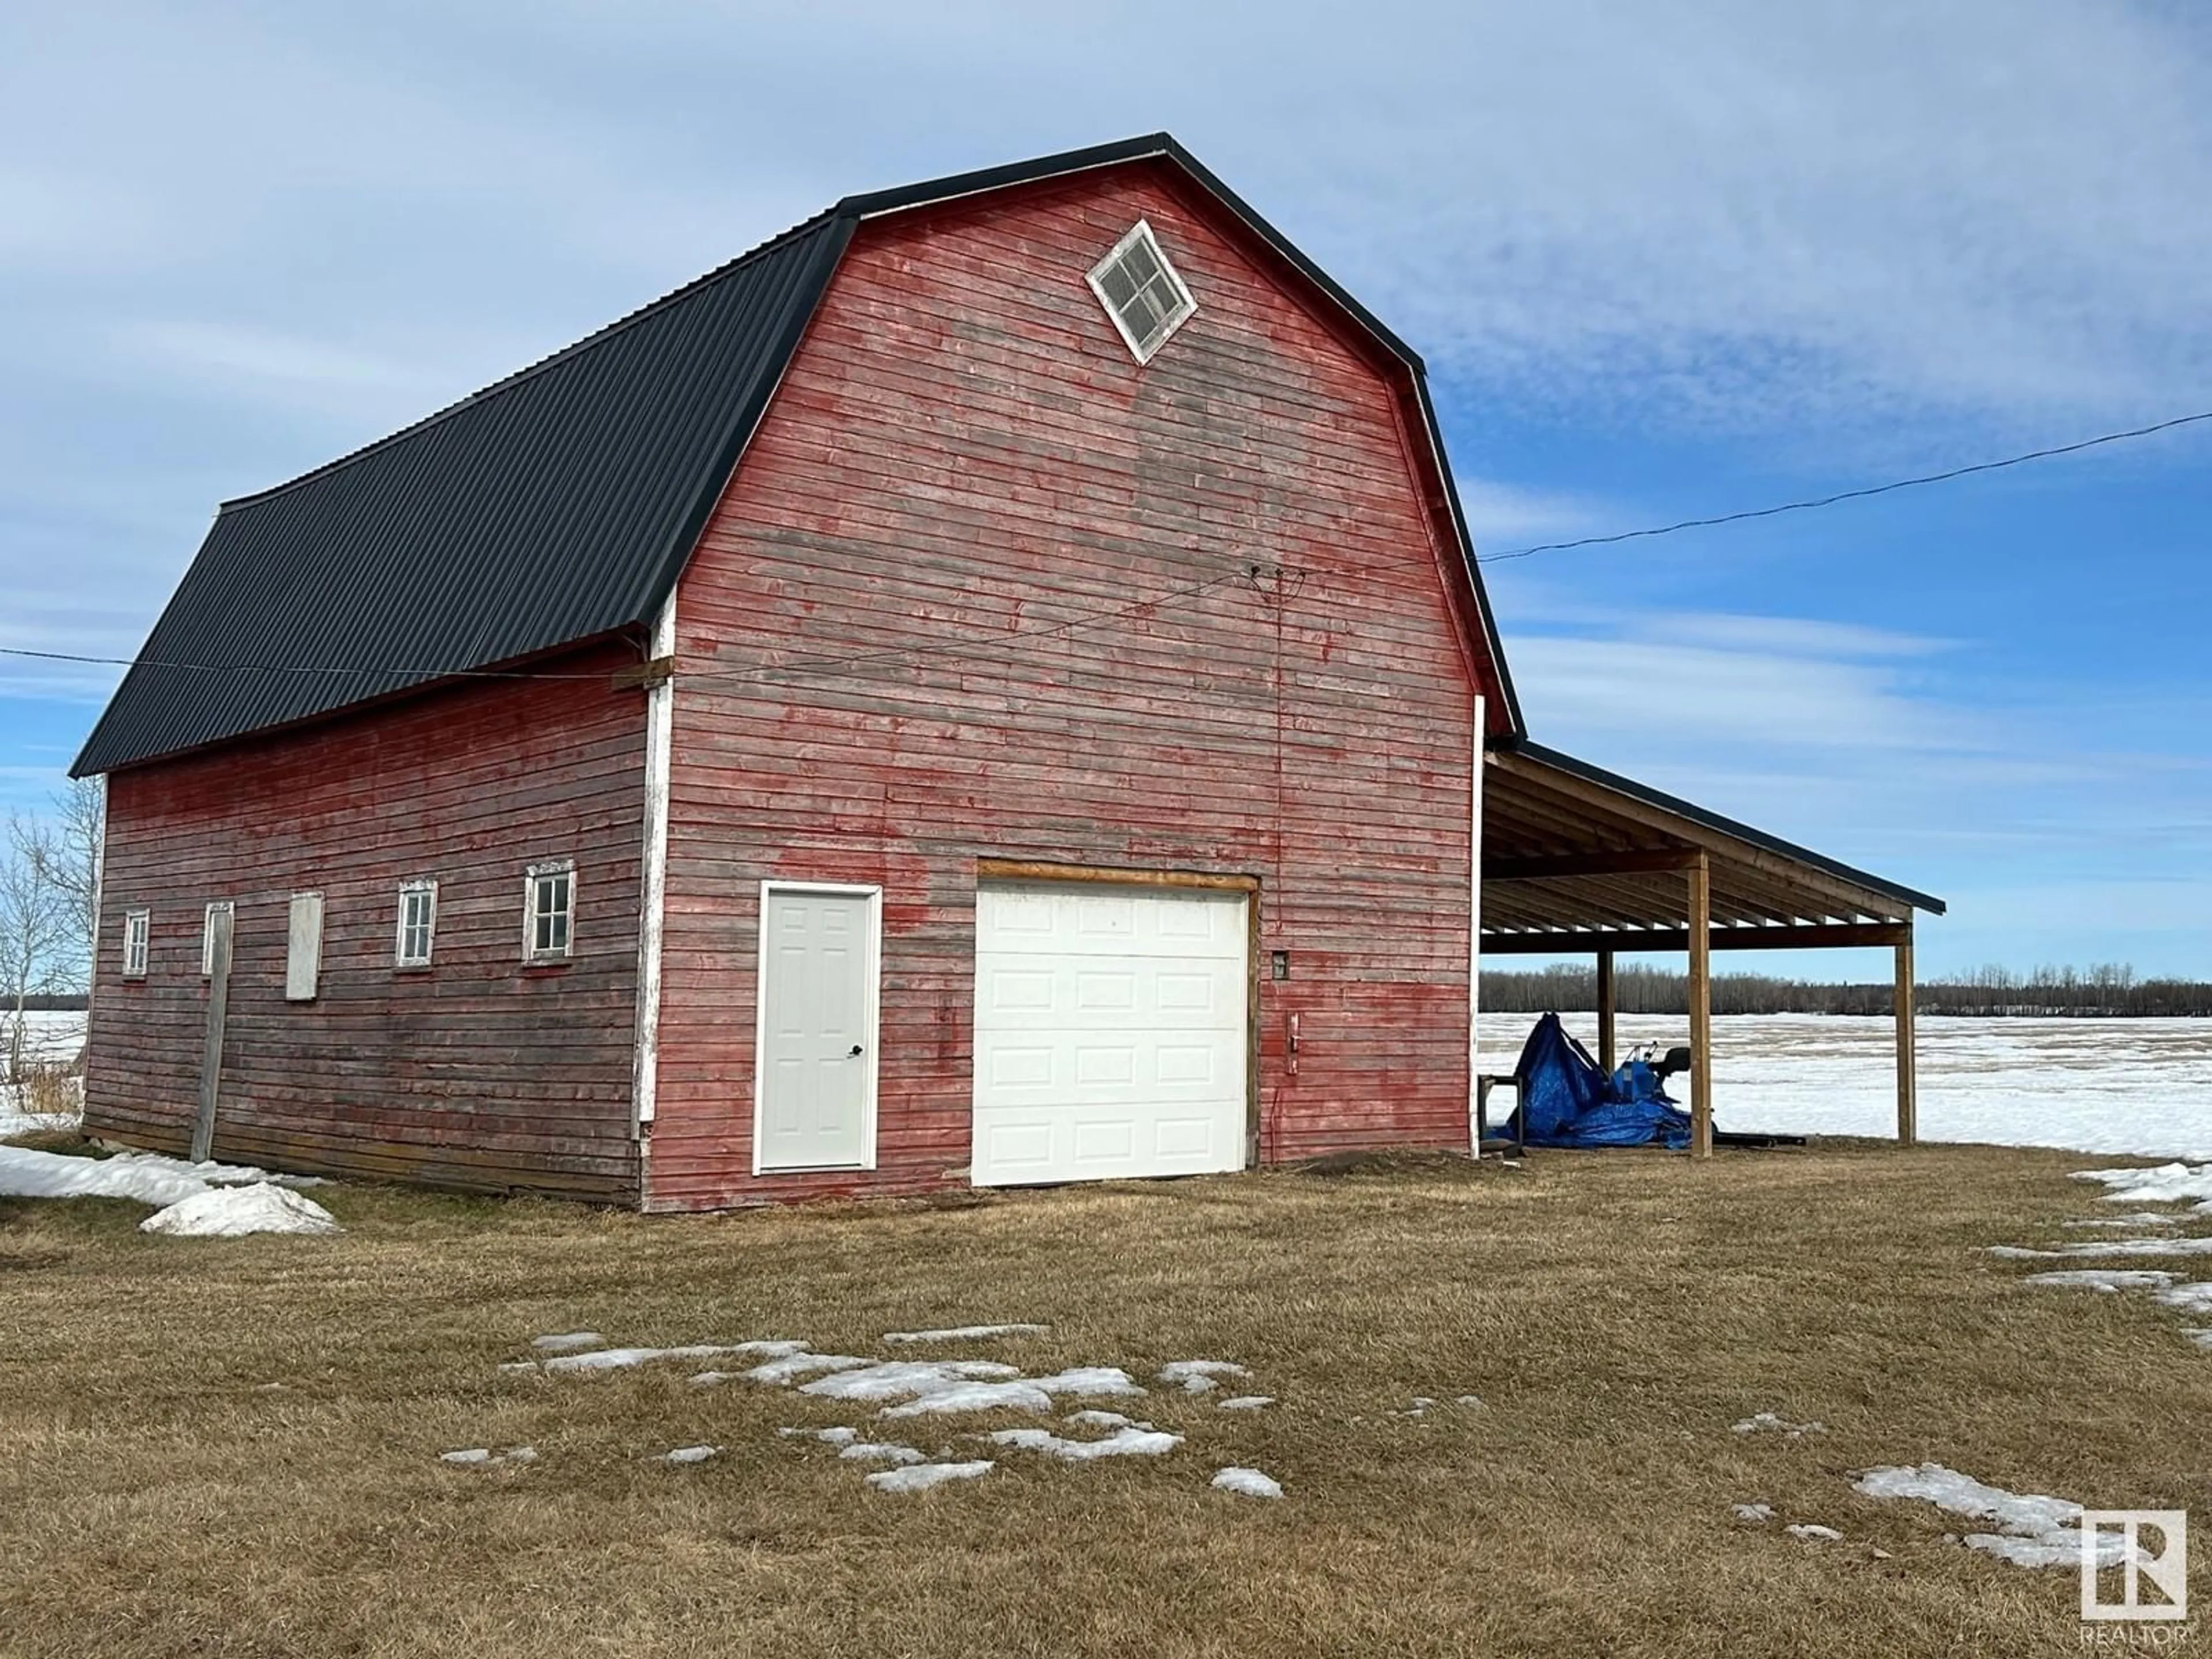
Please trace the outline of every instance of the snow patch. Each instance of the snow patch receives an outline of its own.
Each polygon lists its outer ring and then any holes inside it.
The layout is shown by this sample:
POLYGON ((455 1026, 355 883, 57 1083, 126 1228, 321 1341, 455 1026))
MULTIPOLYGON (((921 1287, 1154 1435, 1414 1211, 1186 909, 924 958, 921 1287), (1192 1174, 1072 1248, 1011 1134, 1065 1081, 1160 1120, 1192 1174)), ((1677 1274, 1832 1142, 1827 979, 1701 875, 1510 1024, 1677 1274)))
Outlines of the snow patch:
POLYGON ((2154 1289, 2169 1285, 2175 1275, 2164 1270, 2131 1269, 2074 1269, 2042 1272, 2025 1277, 2022 1283, 2045 1287, 2084 1289, 2112 1294, 2125 1290, 2154 1289))
POLYGON ((722 1448, 708 1444, 697 1444, 674 1449, 662 1455, 659 1461, 673 1465, 691 1465, 702 1463, 719 1455, 722 1448))
POLYGON ((2046 1249, 2012 1245, 1986 1246, 1988 1253, 2005 1259, 2044 1259, 2089 1258, 2116 1255, 2153 1257, 2212 1254, 2212 1236, 2172 1238, 2140 1238, 2083 1241, 2046 1249))
POLYGON ((957 1462, 919 1463, 902 1468, 871 1473, 865 1477, 868 1484, 880 1491, 902 1492, 927 1490, 945 1481, 978 1478, 996 1466, 990 1459, 957 1462))
POLYGON ((1051 1396, 1035 1383, 1026 1381, 959 1382, 919 1395, 905 1403, 885 1407, 880 1415, 889 1418, 1007 1409, 1048 1414, 1054 1408, 1051 1396))
POLYGON ((1827 1542, 1843 1541, 1843 1534, 1835 1529, 1818 1523, 1790 1523, 1784 1529, 1790 1534, 1808 1541, 1827 1542))
POLYGON ((1790 1423, 1772 1412, 1762 1411, 1731 1425, 1732 1431, 1738 1433, 1768 1431, 1780 1432, 1791 1438, 1826 1432, 1826 1425, 1817 1421, 1790 1423))
POLYGON ((1216 1386, 1215 1379, 1221 1376, 1245 1377, 1250 1374, 1246 1368, 1232 1362, 1206 1359, 1191 1359, 1170 1362, 1162 1366, 1156 1376, 1162 1383, 1178 1384, 1189 1392, 1200 1394, 1212 1391, 1216 1386))
POLYGON ((1257 1410, 1276 1403, 1273 1397, 1254 1395, 1236 1396, 1218 1401, 1218 1409, 1226 1411, 1257 1410))
POLYGON ((1083 1397, 1142 1395, 1147 1391, 1131 1378, 1126 1371, 1116 1366, 1072 1367, 1049 1376, 1029 1379, 1034 1386, 1049 1395, 1067 1394, 1083 1397))
POLYGON ((508 1448, 503 1452, 495 1454, 488 1448, 477 1448, 443 1452, 439 1455, 441 1461, 453 1465, 465 1467, 486 1467, 496 1461, 524 1465, 536 1462, 538 1454, 533 1447, 525 1445, 508 1448))
POLYGON ((990 1361, 951 1361, 944 1362, 885 1362, 842 1369, 801 1385, 800 1392, 828 1398, 874 1401, 909 1398, 941 1391, 975 1379, 1002 1379, 1019 1376, 1018 1367, 990 1361))
POLYGON ((2105 1183, 2110 1189, 2105 1195, 2106 1201, 2119 1203, 2175 1203, 2192 1200, 2212 1201, 2212 1162, 2192 1167, 2180 1161, 2148 1168, 2095 1170, 2073 1172, 2075 1179, 2105 1183))
POLYGON ((1046 1334, 1049 1328, 1042 1323, 1001 1323, 888 1333, 882 1339, 887 1342, 906 1344, 981 1339, 1012 1335, 1032 1335, 1046 1334))
POLYGON ((789 1426, 778 1428, 778 1435, 788 1437, 807 1437, 828 1443, 842 1445, 852 1443, 858 1438, 857 1431, 849 1427, 837 1426, 817 1429, 789 1426))
POLYGON ((540 1335, 532 1339, 531 1346, 542 1352, 556 1353, 562 1353, 605 1346, 605 1339, 596 1331, 578 1331, 567 1333, 540 1335))
POLYGON ((1285 1494, 1279 1483, 1256 1468, 1233 1466, 1219 1469, 1210 1482, 1212 1488, 1237 1493, 1249 1498, 1279 1499, 1285 1494))
POLYGON ((566 1354, 544 1360, 542 1369, 548 1372, 593 1372, 633 1367, 663 1358, 708 1358, 732 1352, 730 1347, 713 1345, 696 1345, 667 1348, 635 1347, 610 1348, 566 1354))
MULTIPOLYGON (((2068 1565, 2081 1560, 2081 1504, 2048 1495, 2021 1495, 1981 1482, 1937 1463, 1928 1462, 1914 1467, 1889 1467, 1868 1471, 1855 1482, 1855 1489, 1871 1498, 1917 1498, 1958 1515, 1996 1522, 2002 1533, 1966 1534, 1965 1544, 2022 1565, 2068 1565)), ((2118 1534, 2101 1534, 2096 1543, 2099 1566, 2120 1565, 2125 1547, 2118 1534)))
POLYGON ((327 1236, 343 1231, 326 1209, 292 1191, 264 1182, 242 1187, 212 1188, 161 1208, 140 1223, 141 1231, 173 1237, 239 1237, 258 1234, 327 1236))
POLYGON ((1161 1455, 1182 1443, 1182 1436, 1129 1426, 1118 1429, 1104 1438, 1087 1441, 1065 1438, 1042 1428, 1014 1428, 999 1431, 987 1437, 996 1443, 1043 1452, 1066 1462, 1085 1462, 1115 1455, 1161 1455))
POLYGON ((41 1198, 107 1197, 130 1200, 163 1207, 203 1194, 219 1186, 276 1183, 294 1188, 324 1184, 317 1178, 276 1176, 257 1168, 208 1162, 192 1163, 153 1153, 129 1152, 96 1158, 0 1145, 0 1196, 41 1198))
MULTIPOLYGON (((2191 1281, 2158 1289, 2155 1298, 2161 1304, 2191 1314, 2212 1314, 2212 1281, 2191 1281)), ((2162 1279, 2170 1279, 2172 1275, 2159 1275, 2162 1279)))
POLYGON ((1731 1513, 1737 1520, 1751 1523, 1762 1523, 1773 1518, 1775 1511, 1771 1504, 1762 1502, 1740 1503, 1730 1505, 1731 1513))
POLYGON ((854 1461, 883 1462, 898 1465, 913 1465, 926 1462, 923 1453, 904 1445, 887 1443, 856 1442, 843 1447, 839 1454, 842 1459, 854 1461))
POLYGON ((747 1380, 775 1386, 787 1386, 800 1377, 819 1372, 857 1369, 875 1363, 857 1356, 817 1354, 801 1348, 780 1355, 744 1372, 747 1380))
POLYGON ((1115 1412, 1095 1409, 1083 1409, 1066 1415, 1062 1420, 1072 1425, 1110 1428, 1133 1426, 1149 1427, 1149 1425, 1136 1425, 1132 1419, 1115 1412))
POLYGON ((2137 1212, 2119 1217, 2068 1220, 2063 1224, 2069 1229, 2114 1229, 2172 1226, 2178 1224, 2181 1218, 2172 1214, 2152 1212, 2137 1212))

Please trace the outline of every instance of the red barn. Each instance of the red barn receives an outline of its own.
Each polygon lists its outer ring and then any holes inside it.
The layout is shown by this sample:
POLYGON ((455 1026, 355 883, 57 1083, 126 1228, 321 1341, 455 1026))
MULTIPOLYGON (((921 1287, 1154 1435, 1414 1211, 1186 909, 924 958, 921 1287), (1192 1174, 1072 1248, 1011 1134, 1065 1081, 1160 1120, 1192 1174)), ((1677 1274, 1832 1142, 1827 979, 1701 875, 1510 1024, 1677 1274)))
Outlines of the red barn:
POLYGON ((228 503, 76 764, 108 778, 109 820, 87 1081, 87 1127, 114 1140, 274 1165, 687 1209, 793 1197, 1227 1170, 1349 1148, 1468 1146, 1480 762, 1486 741, 1532 763, 1415 355, 1170 139, 1158 137, 846 201, 750 253, 422 422, 268 492, 228 503))

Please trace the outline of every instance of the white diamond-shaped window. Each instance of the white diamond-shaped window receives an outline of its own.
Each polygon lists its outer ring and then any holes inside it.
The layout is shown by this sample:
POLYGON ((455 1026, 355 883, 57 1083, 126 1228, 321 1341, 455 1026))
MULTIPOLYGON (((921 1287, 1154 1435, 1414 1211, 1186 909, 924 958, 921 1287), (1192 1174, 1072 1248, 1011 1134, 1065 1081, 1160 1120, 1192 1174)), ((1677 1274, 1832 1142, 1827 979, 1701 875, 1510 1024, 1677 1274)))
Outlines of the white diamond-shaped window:
POLYGON ((1149 225, 1141 219, 1088 274, 1089 283, 1139 363, 1146 363, 1197 309, 1195 300, 1167 259, 1149 225))

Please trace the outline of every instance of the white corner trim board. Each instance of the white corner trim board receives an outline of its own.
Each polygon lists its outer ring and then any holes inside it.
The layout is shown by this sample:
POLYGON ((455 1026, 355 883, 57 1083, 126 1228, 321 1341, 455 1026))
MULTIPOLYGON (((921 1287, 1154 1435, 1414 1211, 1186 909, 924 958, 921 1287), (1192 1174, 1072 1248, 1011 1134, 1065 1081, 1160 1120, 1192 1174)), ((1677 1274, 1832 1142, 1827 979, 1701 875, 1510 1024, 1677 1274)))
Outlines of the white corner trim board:
POLYGON ((1486 706, 1485 695, 1477 691, 1473 699, 1473 743, 1470 812, 1470 896, 1468 963, 1468 1102, 1469 1151, 1479 1157, 1480 980, 1482 896, 1482 842, 1486 752, 1486 706))
MULTIPOLYGON (((642 866, 633 1083, 633 1129, 640 1137, 654 1118, 657 1103, 658 1048, 665 900, 674 680, 670 675, 647 690, 642 866)), ((656 620, 648 655, 654 660, 673 658, 676 643, 676 599, 672 592, 656 620)))

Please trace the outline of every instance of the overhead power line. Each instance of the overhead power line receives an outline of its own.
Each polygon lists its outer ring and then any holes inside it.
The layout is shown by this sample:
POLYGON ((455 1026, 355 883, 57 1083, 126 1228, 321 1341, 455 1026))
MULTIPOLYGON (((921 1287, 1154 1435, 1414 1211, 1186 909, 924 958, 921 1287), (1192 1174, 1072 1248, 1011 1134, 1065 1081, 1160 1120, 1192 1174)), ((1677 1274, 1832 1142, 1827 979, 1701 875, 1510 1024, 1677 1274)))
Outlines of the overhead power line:
POLYGON ((1477 562, 1493 563, 1550 552, 1610 544, 1814 509, 2075 453, 2103 446, 2144 437, 2212 419, 2211 410, 2012 456, 1790 502, 1602 535, 1530 546, 1480 556, 1477 562))
MULTIPOLYGON (((1528 546, 1478 556, 1479 563, 1495 563, 1551 552, 1612 544, 1807 511, 2006 469, 2148 436, 2212 420, 2210 410, 2014 455, 1806 499, 1607 534, 1528 546)), ((985 654, 1015 645, 1103 625, 1241 579, 1255 580, 1274 566, 1242 563, 1231 569, 1139 601, 1033 629, 1017 629, 1000 635, 744 669, 679 672, 675 678, 688 680, 752 680, 813 676, 935 656, 985 654)), ((456 678, 532 681, 604 680, 605 673, 384 665, 213 663, 125 658, 0 646, 0 656, 85 665, 139 667, 186 672, 318 675, 426 680, 456 678)), ((1399 568, 1395 564, 1367 567, 1376 571, 1399 568)))

